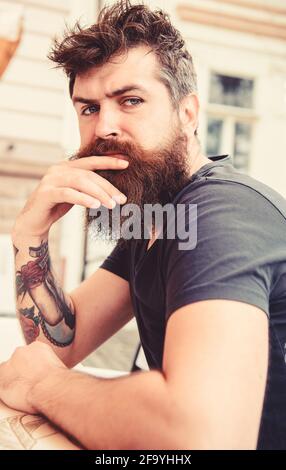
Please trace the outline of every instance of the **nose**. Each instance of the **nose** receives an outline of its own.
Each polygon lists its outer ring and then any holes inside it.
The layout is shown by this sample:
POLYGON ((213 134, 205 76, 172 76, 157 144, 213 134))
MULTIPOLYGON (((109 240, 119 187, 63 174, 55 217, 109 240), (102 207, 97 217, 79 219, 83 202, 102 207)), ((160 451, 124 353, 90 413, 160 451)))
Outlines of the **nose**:
POLYGON ((116 117, 113 112, 109 110, 101 108, 99 112, 96 120, 95 129, 95 137, 105 139, 109 137, 118 137, 120 136, 120 132, 119 127, 116 123, 116 117))

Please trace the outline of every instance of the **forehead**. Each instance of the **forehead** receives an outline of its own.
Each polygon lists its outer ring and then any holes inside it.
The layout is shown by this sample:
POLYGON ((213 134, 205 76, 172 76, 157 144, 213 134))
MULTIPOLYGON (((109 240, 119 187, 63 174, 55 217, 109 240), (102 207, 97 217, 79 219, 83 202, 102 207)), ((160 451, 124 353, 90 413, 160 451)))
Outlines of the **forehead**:
POLYGON ((129 50, 127 54, 114 57, 108 62, 98 67, 93 67, 86 72, 76 77, 73 94, 75 95, 84 90, 87 93, 101 92, 110 93, 114 90, 123 87, 128 83, 135 83, 140 86, 141 85, 146 89, 152 89, 164 86, 158 79, 159 63, 154 53, 148 46, 139 46, 129 50))

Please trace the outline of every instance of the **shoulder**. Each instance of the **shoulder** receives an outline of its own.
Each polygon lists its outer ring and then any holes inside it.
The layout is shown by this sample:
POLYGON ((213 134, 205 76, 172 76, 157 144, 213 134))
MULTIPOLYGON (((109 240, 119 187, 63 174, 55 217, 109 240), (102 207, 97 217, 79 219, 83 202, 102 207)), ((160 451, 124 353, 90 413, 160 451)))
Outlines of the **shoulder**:
POLYGON ((269 225, 273 227, 273 222, 285 225, 286 217, 286 201, 284 197, 271 188, 264 184, 247 175, 241 174, 235 171, 232 166, 228 165, 214 169, 201 177, 191 182, 186 186, 177 199, 176 204, 184 206, 188 214, 188 208, 196 207, 198 217, 201 221, 205 221, 208 225, 215 220, 219 221, 222 217, 225 223, 229 223, 248 220, 251 225, 255 222, 265 226, 269 225))
POLYGON ((162 255, 162 271, 168 289, 168 308, 170 313, 187 302, 221 298, 253 304, 267 312, 268 308, 268 297, 272 283, 273 275, 277 272, 278 266, 277 260, 281 258, 281 248, 285 254, 286 247, 285 234, 285 219, 279 210, 279 206, 272 203, 270 199, 253 187, 235 181, 221 180, 217 181, 212 178, 208 181, 197 181, 195 187, 184 193, 178 202, 185 204, 185 214, 182 210, 177 218, 176 237, 164 240, 164 251, 162 255))

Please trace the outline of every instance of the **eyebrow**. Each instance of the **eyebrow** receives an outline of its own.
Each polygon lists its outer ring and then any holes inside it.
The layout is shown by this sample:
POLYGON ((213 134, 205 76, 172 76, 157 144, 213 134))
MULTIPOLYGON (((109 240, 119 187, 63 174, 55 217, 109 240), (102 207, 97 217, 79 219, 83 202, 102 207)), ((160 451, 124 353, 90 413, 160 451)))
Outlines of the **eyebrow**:
MULTIPOLYGON (((136 85, 127 85, 127 86, 117 89, 110 93, 106 93, 105 96, 109 98, 111 98, 119 96, 127 92, 134 91, 139 91, 144 93, 148 93, 146 89, 140 86, 136 85)), ((97 100, 93 99, 86 98, 78 96, 74 96, 72 99, 73 104, 78 103, 89 104, 93 104, 98 102, 97 100)))

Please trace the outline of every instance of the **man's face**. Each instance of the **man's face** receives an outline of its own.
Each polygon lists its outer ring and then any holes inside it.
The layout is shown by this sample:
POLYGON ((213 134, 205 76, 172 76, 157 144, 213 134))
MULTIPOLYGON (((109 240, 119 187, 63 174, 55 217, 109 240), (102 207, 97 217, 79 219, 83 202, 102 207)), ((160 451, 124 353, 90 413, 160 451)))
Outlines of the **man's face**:
POLYGON ((169 93, 165 85, 159 81, 156 75, 158 68, 157 60, 153 52, 146 46, 140 46, 129 50, 128 55, 112 58, 110 62, 98 68, 94 67, 84 74, 76 77, 72 98, 78 117, 82 149, 92 141, 98 139, 107 139, 114 137, 120 141, 136 143, 146 150, 153 150, 163 145, 168 137, 176 114, 172 106, 169 93), (139 87, 121 93, 117 90, 122 90, 132 85, 139 87), (78 97, 86 99, 86 103, 77 101, 78 97), (115 96, 111 96, 113 92, 117 92, 115 96))
MULTIPOLYGON (((75 158, 100 156, 112 151, 123 154, 129 161, 128 169, 122 171, 108 170, 96 171, 108 180, 127 196, 127 203, 137 204, 142 208, 144 204, 167 203, 186 183, 189 175, 187 157, 187 141, 179 120, 177 111, 173 108, 169 92, 164 84, 157 78, 158 70, 157 59, 147 46, 141 46, 130 50, 127 55, 118 57, 98 68, 93 68, 84 74, 76 77, 72 98, 78 116, 81 141, 81 147, 75 158)), ((87 225, 92 221, 92 216, 87 215, 87 225)))

